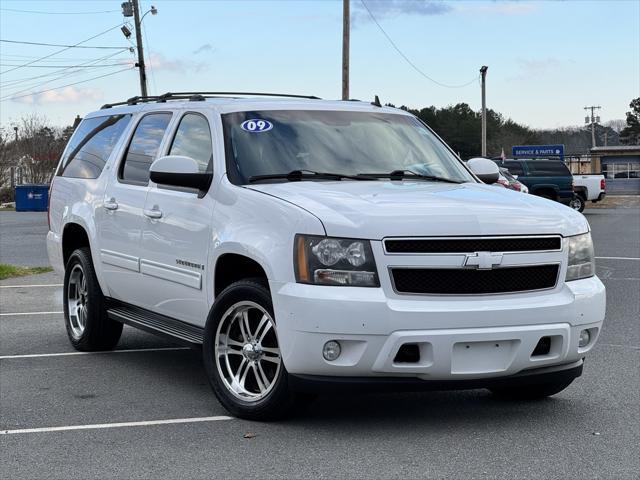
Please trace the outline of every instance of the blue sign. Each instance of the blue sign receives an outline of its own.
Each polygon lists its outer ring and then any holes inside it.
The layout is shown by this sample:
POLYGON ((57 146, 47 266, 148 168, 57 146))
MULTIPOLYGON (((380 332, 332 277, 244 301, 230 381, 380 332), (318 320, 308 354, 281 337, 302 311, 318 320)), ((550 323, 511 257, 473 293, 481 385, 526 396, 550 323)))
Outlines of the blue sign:
POLYGON ((564 145, 560 144, 554 145, 534 145, 512 146, 512 153, 513 157, 527 157, 531 158, 536 157, 543 157, 556 156, 562 159, 564 156, 564 145))

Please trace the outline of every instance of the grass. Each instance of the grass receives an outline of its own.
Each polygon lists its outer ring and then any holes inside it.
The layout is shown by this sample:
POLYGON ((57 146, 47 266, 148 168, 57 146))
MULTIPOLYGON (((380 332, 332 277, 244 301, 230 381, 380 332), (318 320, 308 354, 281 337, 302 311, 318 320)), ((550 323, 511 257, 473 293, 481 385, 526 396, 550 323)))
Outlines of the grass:
POLYGON ((22 276, 34 274, 43 273, 49 272, 53 270, 51 267, 30 267, 18 266, 7 264, 0 263, 0 280, 3 280, 9 278, 22 276))
POLYGON ((0 211, 15 211, 15 207, 0 207, 0 211))

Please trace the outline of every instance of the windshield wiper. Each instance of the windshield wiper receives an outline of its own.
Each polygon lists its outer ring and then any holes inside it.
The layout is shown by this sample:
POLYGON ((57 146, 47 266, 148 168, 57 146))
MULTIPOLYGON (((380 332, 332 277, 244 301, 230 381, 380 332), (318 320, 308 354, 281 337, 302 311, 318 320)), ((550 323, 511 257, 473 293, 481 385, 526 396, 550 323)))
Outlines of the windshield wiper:
POLYGON ((310 170, 294 170, 287 173, 281 173, 261 175, 256 175, 249 177, 248 182, 252 183, 264 180, 283 179, 290 181, 298 181, 311 179, 340 180, 344 179, 359 180, 370 180, 364 177, 330 172, 318 172, 310 170))
POLYGON ((392 180, 402 180, 406 178, 413 178, 423 180, 427 180, 436 181, 459 184, 464 182, 456 180, 449 178, 431 175, 426 175, 420 174, 411 170, 395 170, 388 173, 359 173, 358 176, 365 178, 388 178, 392 180))

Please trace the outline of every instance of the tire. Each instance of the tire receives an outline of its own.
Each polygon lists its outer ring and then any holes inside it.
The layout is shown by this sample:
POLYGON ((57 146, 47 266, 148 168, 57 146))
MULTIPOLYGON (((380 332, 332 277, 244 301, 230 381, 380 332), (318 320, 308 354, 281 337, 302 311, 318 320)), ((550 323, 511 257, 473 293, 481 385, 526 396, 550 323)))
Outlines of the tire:
POLYGON ((275 327, 273 308, 269 290, 260 279, 249 279, 236 282, 225 289, 217 298, 207 320, 204 333, 203 360, 210 385, 221 404, 234 416, 252 420, 271 420, 283 417, 293 411, 297 396, 290 386, 289 377, 281 358, 275 327))
POLYGON ((585 202, 583 198, 579 195, 575 195, 572 199, 569 204, 569 207, 579 212, 583 212, 585 208, 585 202))
POLYGON ((71 254, 65 268, 63 305, 66 329, 70 341, 74 348, 81 351, 88 351, 111 350, 117 345, 121 335, 123 325, 108 318, 104 298, 93 267, 90 250, 87 246, 76 250, 71 254))
POLYGON ((546 382, 528 385, 510 386, 489 389, 493 395, 499 398, 507 400, 528 401, 540 400, 558 393, 564 390, 572 383, 574 379, 567 380, 546 382))

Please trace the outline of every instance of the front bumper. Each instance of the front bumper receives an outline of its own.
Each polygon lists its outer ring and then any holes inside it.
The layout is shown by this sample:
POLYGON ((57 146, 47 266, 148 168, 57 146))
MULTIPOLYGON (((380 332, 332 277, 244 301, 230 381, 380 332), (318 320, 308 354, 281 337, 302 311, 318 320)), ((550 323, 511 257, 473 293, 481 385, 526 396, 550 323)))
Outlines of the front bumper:
POLYGON ((327 287, 289 283, 271 282, 280 346, 284 363, 289 373, 300 375, 363 377, 411 377, 423 380, 469 380, 512 376, 528 370, 564 365, 579 361, 594 345, 602 325, 605 313, 605 288, 597 277, 564 283, 561 288, 552 292, 461 298, 387 298, 382 289, 367 288, 327 287), (417 344, 421 356, 418 361, 410 363, 396 361, 397 352, 405 344, 417 344), (322 346, 329 340, 338 340, 343 348, 340 357, 331 363, 323 359, 322 346), (532 356, 532 352, 542 337, 550 337, 551 345, 548 354, 532 356), (578 347, 579 334, 584 329, 590 329, 591 342, 583 348, 578 347))

